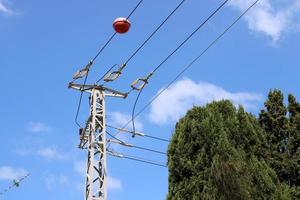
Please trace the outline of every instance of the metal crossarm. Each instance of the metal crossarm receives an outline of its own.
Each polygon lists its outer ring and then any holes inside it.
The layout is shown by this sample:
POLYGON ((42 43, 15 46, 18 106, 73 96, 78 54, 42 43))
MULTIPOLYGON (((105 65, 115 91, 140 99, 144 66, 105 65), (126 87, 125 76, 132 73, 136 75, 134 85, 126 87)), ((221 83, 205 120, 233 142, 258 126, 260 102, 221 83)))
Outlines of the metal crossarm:
POLYGON ((117 91, 113 89, 108 88, 100 85, 87 85, 72 83, 73 82, 69 83, 69 88, 90 93, 92 93, 93 89, 98 90, 104 92, 102 91, 109 92, 105 94, 105 96, 118 97, 122 98, 126 98, 128 95, 128 93, 125 93, 117 91))

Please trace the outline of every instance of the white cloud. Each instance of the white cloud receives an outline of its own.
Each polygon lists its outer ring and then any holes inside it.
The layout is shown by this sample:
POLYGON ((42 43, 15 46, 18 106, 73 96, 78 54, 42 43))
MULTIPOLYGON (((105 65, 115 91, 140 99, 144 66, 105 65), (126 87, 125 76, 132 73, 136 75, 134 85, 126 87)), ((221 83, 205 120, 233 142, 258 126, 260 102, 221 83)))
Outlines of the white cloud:
MULTIPOLYGON (((120 127, 120 128, 124 126, 130 119, 131 121, 131 117, 130 115, 119 112, 112 112, 110 116, 109 124, 115 126, 120 127)), ((139 120, 135 119, 135 124, 137 131, 141 131, 143 129, 143 125, 142 124, 139 120)), ((128 125, 129 127, 132 123, 128 125)))
POLYGON ((15 168, 8 166, 1 166, 0 169, 0 180, 9 180, 11 181, 15 179, 19 179, 23 177, 29 173, 24 169, 22 168, 15 168))
POLYGON ((122 184, 120 180, 118 179, 116 179, 112 177, 108 176, 107 178, 107 182, 108 190, 121 190, 122 188, 122 184))
POLYGON ((45 182, 47 189, 52 189, 56 187, 61 187, 59 186, 67 187, 71 185, 71 182, 68 176, 62 175, 54 176, 56 175, 49 175, 45 178, 45 182))
POLYGON ((151 121, 158 124, 162 124, 176 121, 185 114, 185 112, 189 109, 194 105, 203 105, 212 101, 217 100, 228 99, 232 101, 235 105, 241 104, 247 109, 255 109, 258 101, 262 99, 262 96, 258 94, 246 93, 232 93, 227 91, 222 88, 212 84, 202 82, 196 83, 189 79, 185 78, 177 82, 163 93, 155 100, 151 106, 149 116, 151 121))
POLYGON ((28 129, 30 132, 37 133, 47 132, 50 131, 50 127, 43 123, 39 122, 30 122, 28 125, 28 129))
POLYGON ((10 15, 14 14, 14 12, 6 6, 6 4, 1 0, 0 1, 0 12, 4 13, 5 14, 10 15))
POLYGON ((42 156, 44 158, 48 160, 63 160, 67 158, 67 157, 68 156, 64 155, 55 148, 53 147, 47 147, 43 148, 37 150, 37 155, 42 156))
POLYGON ((74 171, 81 175, 82 176, 84 176, 86 171, 86 161, 82 160, 83 161, 75 161, 74 164, 74 171))
MULTIPOLYGON (((282 1, 272 0, 261 0, 255 7, 254 6, 245 17, 248 24, 249 29, 258 32, 262 33, 272 38, 273 42, 275 42, 282 38, 283 34, 287 33, 289 31, 298 29, 300 24, 300 0, 288 0, 282 1)), ((253 0, 231 0, 229 4, 234 8, 243 11, 251 4, 255 1, 253 0)))
POLYGON ((67 153, 61 150, 60 150, 54 146, 46 147, 38 147, 34 148, 27 146, 29 147, 17 148, 15 151, 18 155, 23 156, 30 156, 30 157, 34 156, 38 156, 48 161, 59 160, 68 160, 70 157, 71 156, 67 153))

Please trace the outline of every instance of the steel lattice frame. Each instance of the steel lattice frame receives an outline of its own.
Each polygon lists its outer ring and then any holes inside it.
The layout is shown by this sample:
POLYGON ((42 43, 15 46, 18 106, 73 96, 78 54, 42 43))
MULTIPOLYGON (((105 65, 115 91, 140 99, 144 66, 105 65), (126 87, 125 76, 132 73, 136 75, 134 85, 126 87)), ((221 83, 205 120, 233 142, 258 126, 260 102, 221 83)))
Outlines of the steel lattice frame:
POLYGON ((127 94, 116 91, 102 86, 94 85, 82 85, 71 83, 70 82, 69 87, 80 91, 90 92, 90 110, 89 117, 86 124, 85 128, 80 130, 80 141, 79 148, 83 149, 87 149, 88 153, 86 173, 85 200, 107 200, 107 184, 106 149, 106 124, 105 101, 106 96, 126 98, 127 94))
POLYGON ((87 148, 88 152, 87 164, 86 179, 85 199, 90 200, 107 200, 107 188, 106 157, 106 149, 105 110, 105 102, 104 95, 102 91, 93 88, 90 100, 90 117, 87 123, 88 130, 87 128, 84 134, 88 136, 87 148))

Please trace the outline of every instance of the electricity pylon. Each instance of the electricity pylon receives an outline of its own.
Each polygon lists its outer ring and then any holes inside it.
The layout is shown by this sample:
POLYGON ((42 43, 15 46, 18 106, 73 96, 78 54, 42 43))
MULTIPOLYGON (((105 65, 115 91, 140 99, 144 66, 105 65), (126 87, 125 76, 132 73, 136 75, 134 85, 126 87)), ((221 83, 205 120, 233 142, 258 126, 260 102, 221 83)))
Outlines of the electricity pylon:
POLYGON ((105 101, 105 97, 113 97, 126 98, 128 94, 126 93, 122 93, 106 87, 97 85, 86 85, 76 84, 71 82, 68 87, 83 92, 90 92, 90 110, 88 119, 84 128, 81 128, 79 132, 80 136, 80 141, 79 148, 83 149, 87 149, 88 158, 87 156, 86 175, 85 196, 85 200, 107 200, 107 174, 106 159, 107 155, 106 150, 106 116, 105 101))

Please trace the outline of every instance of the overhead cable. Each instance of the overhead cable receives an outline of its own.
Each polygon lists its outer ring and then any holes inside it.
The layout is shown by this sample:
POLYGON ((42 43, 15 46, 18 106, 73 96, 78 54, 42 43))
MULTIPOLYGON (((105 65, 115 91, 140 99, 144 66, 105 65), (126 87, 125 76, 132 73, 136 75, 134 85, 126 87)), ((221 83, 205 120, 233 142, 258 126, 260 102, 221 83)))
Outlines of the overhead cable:
MULTIPOLYGON (((185 72, 191 67, 213 46, 227 33, 230 29, 246 15, 260 0, 257 0, 252 4, 232 23, 215 39, 209 44, 207 48, 206 48, 201 52, 199 56, 198 56, 181 71, 177 75, 174 79, 170 82, 161 90, 145 105, 142 108, 139 112, 134 115, 134 118, 138 117, 141 113, 145 111, 158 97, 168 89, 170 88, 170 86, 174 84, 179 78, 185 72)), ((126 128, 132 121, 132 119, 131 118, 121 129, 121 130, 126 128)), ((122 131, 118 130, 115 134, 115 136, 119 134, 122 131)))
POLYGON ((123 154, 107 149, 108 154, 115 157, 120 158, 128 159, 131 160, 144 163, 157 166, 166 168, 167 166, 165 164, 159 163, 154 161, 146 160, 142 158, 137 157, 123 154))
POLYGON ((147 151, 154 153, 162 154, 163 155, 167 155, 167 153, 165 152, 160 151, 151 149, 150 148, 142 147, 131 144, 129 144, 114 136, 108 132, 106 131, 107 134, 112 138, 116 140, 117 141, 112 140, 108 140, 108 142, 113 143, 119 144, 125 146, 125 147, 134 148, 142 150, 147 151))
MULTIPOLYGON (((148 76, 149 77, 144 80, 144 85, 139 90, 139 92, 134 103, 132 113, 132 122, 133 132, 135 132, 135 124, 134 119, 136 107, 139 99, 143 90, 151 76, 169 60, 179 49, 195 35, 206 23, 222 9, 226 4, 229 0, 226 0, 219 6, 195 29, 182 43, 178 46, 156 67, 154 69, 148 76)), ((133 138, 135 135, 136 134, 133 134, 133 138)))
POLYGON ((177 6, 164 20, 151 34, 140 46, 126 61, 125 64, 127 65, 134 57, 144 46, 157 32, 169 19, 183 4, 186 0, 182 0, 177 6))
MULTIPOLYGON (((170 140, 154 136, 151 135, 138 132, 136 132, 135 131, 135 135, 138 136, 144 137, 157 140, 165 142, 170 142, 170 140)), ((128 133, 133 134, 134 134, 134 132, 132 131, 131 131, 124 129, 128 124, 123 128, 119 128, 106 124, 106 126, 114 129, 120 132, 128 133)), ((129 124, 131 122, 130 120, 129 124)))
MULTIPOLYGON (((106 47, 111 41, 115 36, 117 33, 116 31, 109 39, 106 43, 99 51, 92 60, 92 62, 94 62, 106 47)), ((126 19, 129 19, 138 8, 143 1, 144 0, 140 0, 138 3, 130 13, 127 17, 126 19)))
MULTIPOLYGON (((116 72, 118 72, 120 75, 124 68, 138 53, 148 42, 163 26, 176 12, 183 4, 186 0, 182 0, 175 8, 162 22, 148 37, 135 51, 134 53, 130 55, 126 61, 119 68, 116 72)), ((99 82, 104 79, 102 78, 101 78, 97 80, 96 83, 100 83, 99 82)), ((115 76, 113 80, 114 80, 120 76, 115 76)), ((107 74, 110 72, 108 71, 105 73, 107 74)), ((106 80, 109 81, 111 80, 106 80)))
POLYGON ((18 180, 13 180, 13 184, 11 185, 6 189, 2 192, 0 192, 0 196, 6 193, 10 190, 15 187, 19 187, 21 182, 25 180, 29 175, 30 177, 30 174, 28 174, 18 180))
MULTIPOLYGON (((104 45, 101 48, 97 53, 93 59, 89 62, 85 68, 79 71, 79 75, 80 73, 81 75, 84 70, 84 74, 85 78, 83 83, 83 87, 85 86, 87 81, 90 70, 90 68, 93 64, 94 62, 104 50, 113 39, 116 36, 117 32, 114 32, 104 45)), ((75 118, 75 122, 79 128, 81 126, 78 121, 78 116, 80 111, 82 100, 83 95, 83 91, 81 91, 79 99, 79 101, 76 112, 75 118)), ((134 8, 127 17, 128 20, 138 8, 144 0, 140 0, 134 8)))

